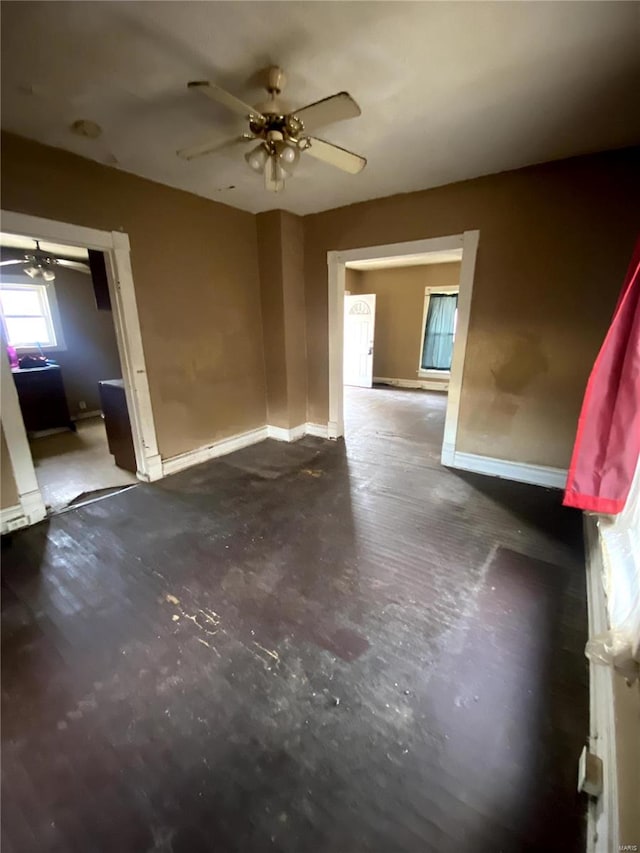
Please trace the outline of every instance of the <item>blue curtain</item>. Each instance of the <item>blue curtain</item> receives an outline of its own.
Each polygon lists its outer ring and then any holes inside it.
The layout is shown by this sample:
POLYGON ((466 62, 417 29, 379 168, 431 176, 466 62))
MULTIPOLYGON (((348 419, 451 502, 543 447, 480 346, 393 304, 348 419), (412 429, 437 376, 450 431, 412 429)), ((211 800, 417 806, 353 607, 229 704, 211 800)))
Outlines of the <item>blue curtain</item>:
POLYGON ((450 370, 453 350, 454 330, 455 317, 458 299, 458 294, 446 295, 439 295, 435 294, 430 297, 422 354, 422 360, 421 365, 423 369, 433 369, 450 370))

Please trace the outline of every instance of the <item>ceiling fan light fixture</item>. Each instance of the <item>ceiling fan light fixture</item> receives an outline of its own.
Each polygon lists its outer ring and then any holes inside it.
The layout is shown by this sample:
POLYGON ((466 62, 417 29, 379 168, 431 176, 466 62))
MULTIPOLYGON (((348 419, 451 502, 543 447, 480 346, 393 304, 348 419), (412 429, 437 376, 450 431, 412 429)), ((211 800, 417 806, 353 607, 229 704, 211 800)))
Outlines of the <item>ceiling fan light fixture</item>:
POLYGON ((278 184, 282 183, 282 190, 284 187, 284 182, 287 176, 287 175, 282 165, 278 159, 274 158, 274 175, 275 179, 278 184))
POLYGON ((245 155, 245 159, 251 170, 263 175, 265 189, 274 193, 284 189, 285 178, 292 176, 302 151, 306 151, 314 158, 354 175, 360 172, 366 165, 365 158, 330 142, 308 135, 318 127, 359 116, 362 111, 347 91, 341 91, 291 112, 279 99, 286 78, 280 67, 272 66, 268 72, 267 90, 270 98, 263 104, 252 106, 209 80, 196 80, 188 83, 188 88, 197 91, 248 122, 248 131, 222 144, 208 140, 177 152, 180 157, 188 160, 217 151, 239 141, 262 140, 257 148, 245 155))
POLYGON ((30 278, 34 278, 38 276, 40 271, 37 266, 32 265, 24 267, 24 271, 30 278))
POLYGON ((251 169, 257 173, 261 173, 264 171, 265 165, 269 156, 268 152, 261 142, 261 144, 245 155, 245 159, 251 169))
POLYGON ((290 175, 292 175, 297 165, 300 158, 300 152, 296 146, 284 142, 282 143, 277 143, 276 148, 278 155, 278 163, 284 171, 290 175))
POLYGON ((42 276, 45 281, 50 282, 48 281, 53 281, 55 278, 55 272, 51 269, 43 269, 42 272, 42 276))
POLYGON ((272 192, 280 192, 284 190, 286 174, 278 161, 277 154, 273 153, 269 157, 265 165, 264 176, 265 189, 272 192))

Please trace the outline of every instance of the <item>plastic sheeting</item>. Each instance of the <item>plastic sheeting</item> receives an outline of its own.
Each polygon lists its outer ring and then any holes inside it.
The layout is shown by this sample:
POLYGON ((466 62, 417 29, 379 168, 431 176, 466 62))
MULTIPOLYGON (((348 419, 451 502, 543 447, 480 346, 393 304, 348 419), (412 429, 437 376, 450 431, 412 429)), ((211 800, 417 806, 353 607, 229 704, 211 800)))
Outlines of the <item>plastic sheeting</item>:
POLYGON ((595 662, 613 665, 630 683, 640 678, 640 464, 638 464, 624 510, 618 516, 599 516, 598 521, 599 536, 602 552, 604 571, 603 581, 607 599, 607 606, 610 629, 606 632, 590 639, 586 646, 586 656, 595 662))
POLYGON ((579 419, 575 444, 569 469, 564 500, 565 505, 597 513, 616 514, 623 510, 640 454, 640 239, 638 239, 612 321, 589 378, 579 419))

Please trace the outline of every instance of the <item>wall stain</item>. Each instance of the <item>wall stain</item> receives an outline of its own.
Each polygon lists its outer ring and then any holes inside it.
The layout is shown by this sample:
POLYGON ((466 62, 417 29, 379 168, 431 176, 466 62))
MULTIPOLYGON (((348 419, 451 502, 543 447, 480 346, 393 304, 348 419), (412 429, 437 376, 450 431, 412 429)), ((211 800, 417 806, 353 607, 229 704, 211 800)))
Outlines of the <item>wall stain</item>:
POLYGON ((543 353, 538 336, 532 333, 528 333, 519 336, 511 347, 510 352, 498 367, 491 369, 495 387, 500 391, 512 394, 521 394, 532 381, 541 374, 548 372, 549 364, 547 357, 543 353))

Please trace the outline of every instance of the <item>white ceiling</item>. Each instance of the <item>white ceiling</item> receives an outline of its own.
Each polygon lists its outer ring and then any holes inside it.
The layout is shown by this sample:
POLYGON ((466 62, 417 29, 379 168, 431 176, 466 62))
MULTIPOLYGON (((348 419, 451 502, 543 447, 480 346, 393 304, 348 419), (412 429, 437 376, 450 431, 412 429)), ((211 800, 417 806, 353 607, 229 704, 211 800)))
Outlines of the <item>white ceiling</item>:
MULTIPOLYGON (((59 256, 70 259, 88 260, 88 254, 87 250, 76 246, 71 246, 43 241, 39 241, 40 249, 45 252, 49 253, 55 257, 59 256)), ((22 249, 32 251, 35 249, 35 238, 4 233, 0 233, 0 248, 9 248, 22 249)))
POLYGON ((429 187, 561 157, 640 142, 639 77, 640 3, 630 2, 366 2, 2 2, 2 124, 6 129, 128 171, 254 212, 280 207, 303 214, 371 198, 429 187), (267 193, 242 159, 242 150, 183 163, 174 151, 217 129, 222 139, 243 129, 232 115, 185 87, 189 79, 212 79, 252 104, 264 99, 256 72, 272 63, 282 64, 290 80, 284 96, 293 108, 344 89, 362 106, 362 117, 328 127, 320 136, 366 156, 369 162, 363 173, 351 177, 307 156, 282 196, 267 193), (76 137, 67 129, 76 118, 97 121, 105 131, 97 141, 76 137))
POLYGON ((462 259, 463 249, 454 249, 454 250, 408 255, 386 258, 380 258, 369 260, 359 260, 346 262, 345 266, 350 269, 361 270, 373 270, 415 266, 428 266, 426 265, 460 262, 462 259))

